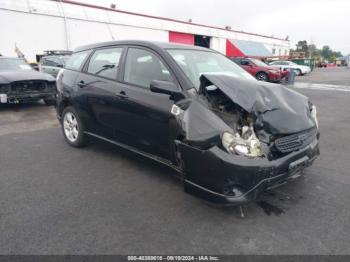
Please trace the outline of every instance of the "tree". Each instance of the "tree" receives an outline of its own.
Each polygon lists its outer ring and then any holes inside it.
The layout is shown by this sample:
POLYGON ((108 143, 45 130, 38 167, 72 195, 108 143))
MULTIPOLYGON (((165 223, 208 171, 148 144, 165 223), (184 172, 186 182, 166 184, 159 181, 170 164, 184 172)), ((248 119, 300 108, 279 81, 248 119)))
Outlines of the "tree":
POLYGON ((308 49, 308 45, 306 40, 301 40, 303 41, 298 41, 298 44, 297 42, 296 48, 297 52, 305 52, 305 54, 307 53, 308 49))
POLYGON ((296 45, 296 50, 291 49, 291 53, 296 52, 303 52, 305 53, 305 57, 309 57, 318 59, 322 59, 326 60, 330 62, 334 62, 337 58, 343 56, 341 52, 337 51, 333 51, 328 45, 323 46, 322 49, 318 49, 316 45, 312 44, 308 45, 307 41, 305 40, 300 40, 296 45))
POLYGON ((328 45, 324 46, 323 46, 321 50, 321 54, 323 58, 328 59, 332 56, 332 51, 328 45))

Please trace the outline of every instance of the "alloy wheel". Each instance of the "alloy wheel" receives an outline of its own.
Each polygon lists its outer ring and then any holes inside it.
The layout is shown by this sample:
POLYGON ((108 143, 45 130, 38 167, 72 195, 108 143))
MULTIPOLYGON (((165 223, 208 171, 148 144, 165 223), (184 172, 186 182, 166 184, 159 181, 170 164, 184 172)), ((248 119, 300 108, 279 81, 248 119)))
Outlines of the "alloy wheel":
POLYGON ((64 116, 63 123, 65 135, 66 137, 69 141, 74 143, 77 139, 79 134, 79 129, 78 122, 75 116, 72 112, 67 112, 64 116))

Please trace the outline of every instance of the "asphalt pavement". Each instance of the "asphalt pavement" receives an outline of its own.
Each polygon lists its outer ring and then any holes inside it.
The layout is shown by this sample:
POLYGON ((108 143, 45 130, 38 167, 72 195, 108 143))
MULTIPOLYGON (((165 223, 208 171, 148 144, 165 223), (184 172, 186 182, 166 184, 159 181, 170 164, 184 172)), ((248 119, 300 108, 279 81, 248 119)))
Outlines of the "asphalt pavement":
POLYGON ((40 103, 22 105, 0 106, 0 254, 240 254, 350 254, 350 163, 349 159, 350 151, 350 92, 297 89, 308 96, 317 107, 321 133, 320 143, 321 155, 304 173, 302 177, 265 194, 256 202, 239 208, 215 206, 183 192, 182 185, 171 169, 100 141, 94 141, 87 147, 80 149, 70 147, 64 140, 53 109, 40 103))

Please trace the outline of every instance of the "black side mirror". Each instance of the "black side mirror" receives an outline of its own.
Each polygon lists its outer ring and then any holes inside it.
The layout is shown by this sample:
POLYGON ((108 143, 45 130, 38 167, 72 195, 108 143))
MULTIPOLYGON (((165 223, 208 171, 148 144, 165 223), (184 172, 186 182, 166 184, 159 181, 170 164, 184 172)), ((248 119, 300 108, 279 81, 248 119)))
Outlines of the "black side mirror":
POLYGON ((157 93, 161 93, 165 94, 172 95, 179 93, 180 93, 178 88, 173 82, 157 80, 153 80, 150 85, 150 90, 153 92, 157 93))

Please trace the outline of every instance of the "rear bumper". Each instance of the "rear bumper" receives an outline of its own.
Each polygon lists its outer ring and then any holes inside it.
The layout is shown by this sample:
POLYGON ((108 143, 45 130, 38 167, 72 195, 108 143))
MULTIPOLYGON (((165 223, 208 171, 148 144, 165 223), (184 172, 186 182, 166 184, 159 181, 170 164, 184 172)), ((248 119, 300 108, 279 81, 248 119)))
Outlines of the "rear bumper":
POLYGON ((185 161, 185 171, 186 175, 185 184, 185 191, 215 203, 236 205, 246 203, 256 199, 261 192, 269 188, 277 186, 297 177, 302 170, 312 164, 319 154, 318 140, 316 138, 313 143, 302 149, 275 160, 269 161, 266 159, 250 159, 243 157, 231 155, 216 147, 204 151, 191 148, 187 145, 182 148, 185 161))

